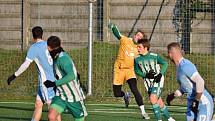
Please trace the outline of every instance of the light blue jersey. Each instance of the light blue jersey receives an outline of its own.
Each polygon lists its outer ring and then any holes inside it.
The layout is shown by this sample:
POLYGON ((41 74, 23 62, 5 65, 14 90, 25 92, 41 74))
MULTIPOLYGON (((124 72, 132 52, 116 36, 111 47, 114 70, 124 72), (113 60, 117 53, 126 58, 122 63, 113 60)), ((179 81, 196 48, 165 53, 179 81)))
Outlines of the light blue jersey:
POLYGON ((47 48, 47 42, 42 40, 39 40, 30 47, 27 53, 26 61, 27 60, 31 61, 30 62, 34 61, 36 63, 38 72, 38 91, 38 95, 40 96, 41 100, 46 102, 47 101, 51 100, 55 95, 53 88, 46 88, 44 84, 42 83, 45 82, 47 80, 54 81, 56 80, 54 75, 53 68, 53 61, 51 57, 47 48))
POLYGON ((191 110, 191 106, 194 99, 195 99, 196 93, 196 85, 191 79, 194 74, 198 73, 198 72, 194 64, 188 60, 183 58, 180 62, 178 66, 177 67, 177 80, 180 85, 180 91, 184 93, 187 93, 187 121, 190 121, 194 119, 195 118, 197 118, 197 121, 211 121, 211 119, 213 112, 213 105, 214 107, 213 101, 211 96, 205 88, 204 90, 199 103, 199 111, 197 115, 198 116, 194 116, 194 114, 191 110))

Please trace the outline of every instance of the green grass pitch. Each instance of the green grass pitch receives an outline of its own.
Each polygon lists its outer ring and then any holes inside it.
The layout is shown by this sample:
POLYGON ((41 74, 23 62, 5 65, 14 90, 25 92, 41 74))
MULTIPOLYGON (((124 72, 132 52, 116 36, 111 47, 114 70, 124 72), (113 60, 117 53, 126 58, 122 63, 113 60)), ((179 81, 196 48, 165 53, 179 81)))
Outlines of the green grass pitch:
MULTIPOLYGON (((86 121, 143 121, 142 117, 141 116, 139 108, 135 105, 133 104, 128 107, 130 108, 125 108, 123 104, 117 103, 112 104, 108 103, 97 103, 89 102, 91 103, 86 103, 87 110, 88 112, 88 116, 86 117, 86 121)), ((29 121, 31 118, 34 108, 34 103, 30 102, 0 102, 0 121, 29 121)), ((169 108, 168 106, 171 115, 178 121, 185 121, 185 111, 186 107, 182 106, 170 106, 169 108)), ((151 118, 151 119, 146 121, 153 121, 156 119, 155 118, 150 105, 146 105, 146 110, 149 114, 151 118)), ((62 120, 65 121, 73 121, 73 119, 71 115, 65 112, 62 116, 62 120)), ((47 121, 47 106, 45 106, 43 112, 42 120, 40 121, 47 121)))

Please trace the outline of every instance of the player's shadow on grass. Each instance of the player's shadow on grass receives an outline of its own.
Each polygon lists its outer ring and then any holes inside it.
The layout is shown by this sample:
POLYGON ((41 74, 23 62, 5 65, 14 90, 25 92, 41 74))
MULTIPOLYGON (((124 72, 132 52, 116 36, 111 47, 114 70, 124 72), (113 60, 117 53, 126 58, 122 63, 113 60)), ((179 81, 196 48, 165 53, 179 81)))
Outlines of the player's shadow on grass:
MULTIPOLYGON (((17 121, 22 120, 30 121, 32 119, 30 118, 24 118, 14 117, 4 116, 0 116, 0 120, 2 121, 7 120, 15 121, 16 119, 17 121)), ((39 120, 42 121, 49 121, 47 120, 39 120)))
MULTIPOLYGON (((10 115, 17 112, 18 111, 25 111, 23 112, 28 111, 34 112, 32 111, 34 111, 34 107, 20 107, 6 106, 0 106, 0 121, 9 120, 13 121, 16 120, 24 120, 29 121, 32 119, 30 118, 24 118, 20 116, 21 117, 17 116, 16 117, 10 116, 3 116, 1 115, 1 111, 6 109, 7 110, 12 110, 10 111, 11 113, 7 115, 10 115)), ((44 111, 42 112, 49 112, 46 110, 44 111)), ((40 120, 43 121, 49 121, 47 120, 40 120)))

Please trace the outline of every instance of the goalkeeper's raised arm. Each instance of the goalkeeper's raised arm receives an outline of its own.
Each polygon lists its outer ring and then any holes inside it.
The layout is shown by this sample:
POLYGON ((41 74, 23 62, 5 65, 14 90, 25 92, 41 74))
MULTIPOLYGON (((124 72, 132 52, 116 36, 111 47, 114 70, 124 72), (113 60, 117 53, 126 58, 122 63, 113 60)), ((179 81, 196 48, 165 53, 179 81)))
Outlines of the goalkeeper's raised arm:
POLYGON ((116 25, 112 23, 110 23, 109 22, 108 27, 113 33, 115 37, 119 40, 120 40, 122 36, 116 25))

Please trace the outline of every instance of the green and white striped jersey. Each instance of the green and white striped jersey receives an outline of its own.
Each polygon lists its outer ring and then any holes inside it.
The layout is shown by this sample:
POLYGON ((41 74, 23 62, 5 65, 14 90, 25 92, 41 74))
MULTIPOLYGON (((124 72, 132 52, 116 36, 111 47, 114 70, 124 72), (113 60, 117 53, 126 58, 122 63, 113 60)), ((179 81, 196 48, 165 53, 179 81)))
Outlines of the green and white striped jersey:
POLYGON ((156 75, 160 73, 163 75, 164 75, 167 69, 168 65, 167 61, 166 61, 159 55, 154 53, 150 53, 150 52, 145 55, 143 55, 139 54, 135 59, 134 67, 135 71, 136 74, 141 77, 144 78, 145 81, 144 81, 147 91, 148 89, 148 88, 153 86, 154 87, 163 87, 164 79, 164 77, 162 77, 160 83, 154 83, 154 79, 149 79, 145 78, 146 74, 147 73, 151 70, 153 70, 156 74, 156 75), (160 67, 161 64, 161 69, 160 67))
POLYGON ((80 86, 79 79, 78 81, 77 75, 77 71, 73 61, 71 57, 65 52, 61 52, 57 58, 54 61, 55 74, 60 78, 54 83, 56 83, 57 89, 56 96, 59 96, 62 97, 60 98, 69 102, 75 102, 84 100, 85 98, 84 94, 80 86))

